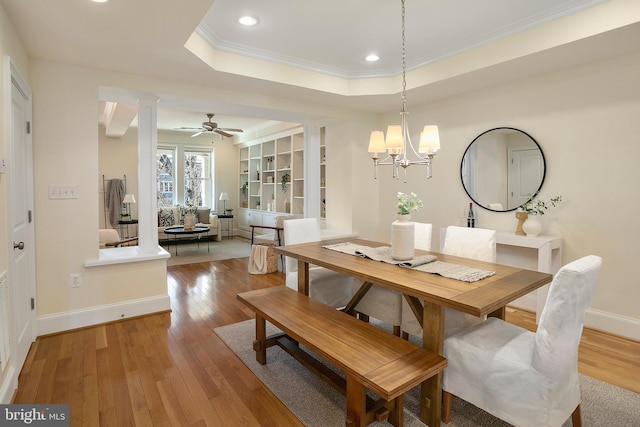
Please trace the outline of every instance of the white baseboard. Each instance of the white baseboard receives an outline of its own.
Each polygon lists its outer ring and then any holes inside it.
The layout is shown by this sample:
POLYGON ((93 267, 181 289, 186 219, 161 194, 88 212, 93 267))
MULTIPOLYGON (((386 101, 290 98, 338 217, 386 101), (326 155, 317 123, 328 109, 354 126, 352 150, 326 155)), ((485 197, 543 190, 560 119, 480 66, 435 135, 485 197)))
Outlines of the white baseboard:
MULTIPOLYGON (((635 340, 640 341, 640 320, 633 318, 610 313, 592 309, 588 309, 585 315, 584 326, 635 340)), ((518 299, 509 305, 514 307, 518 307, 532 312, 536 312, 536 298, 530 294, 518 299)))
POLYGON ((640 341, 640 320, 635 318, 628 317, 592 309, 588 309, 585 317, 584 326, 621 336, 635 340, 640 341))
POLYGON ((104 323, 126 318, 170 310, 170 300, 168 295, 160 295, 158 296, 128 301, 66 312, 43 316, 39 316, 36 321, 36 336, 45 335, 104 323))
POLYGON ((536 306, 537 300, 535 294, 536 293, 532 293, 519 298, 508 305, 511 306, 518 307, 532 312, 536 312, 536 306))
POLYGON ((1 383, 0 386, 0 404, 10 404, 14 393, 18 386, 18 372, 11 363, 7 368, 1 383))

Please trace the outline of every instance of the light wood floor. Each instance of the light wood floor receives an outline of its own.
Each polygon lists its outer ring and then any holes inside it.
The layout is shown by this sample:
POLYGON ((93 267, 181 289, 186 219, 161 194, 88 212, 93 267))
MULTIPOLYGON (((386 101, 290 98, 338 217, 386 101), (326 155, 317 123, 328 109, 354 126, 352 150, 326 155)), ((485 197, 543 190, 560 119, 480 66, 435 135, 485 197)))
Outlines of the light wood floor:
MULTIPOLYGON (((236 299, 237 292, 283 284, 285 279, 281 273, 260 276, 246 274, 248 258, 168 267, 168 287, 172 311, 39 338, 33 345, 22 371, 14 403, 70 403, 71 426, 298 426, 302 425, 224 344, 211 329, 252 318, 253 314, 236 299)), ((585 329, 580 350, 580 372, 640 393, 640 343, 585 329)), ((530 329, 535 328, 535 319, 532 313, 508 310, 507 319, 530 329)))

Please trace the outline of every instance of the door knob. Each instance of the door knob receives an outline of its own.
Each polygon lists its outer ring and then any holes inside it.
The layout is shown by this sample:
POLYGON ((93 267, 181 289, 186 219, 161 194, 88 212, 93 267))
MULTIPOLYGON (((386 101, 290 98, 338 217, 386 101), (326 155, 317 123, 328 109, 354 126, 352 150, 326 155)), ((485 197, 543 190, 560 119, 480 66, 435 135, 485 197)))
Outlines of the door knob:
POLYGON ((13 248, 16 249, 23 250, 25 246, 24 243, 25 242, 20 241, 22 242, 16 243, 14 241, 13 246, 13 248))

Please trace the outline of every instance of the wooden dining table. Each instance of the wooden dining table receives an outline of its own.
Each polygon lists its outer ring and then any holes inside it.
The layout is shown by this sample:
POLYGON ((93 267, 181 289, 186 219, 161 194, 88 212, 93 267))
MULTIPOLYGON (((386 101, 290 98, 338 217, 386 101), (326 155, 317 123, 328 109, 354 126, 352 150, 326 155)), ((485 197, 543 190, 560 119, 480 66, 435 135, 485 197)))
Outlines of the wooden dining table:
MULTIPOLYGON (((329 249, 324 247, 340 241, 323 241, 273 248, 278 253, 298 260, 298 291, 309 296, 309 265, 320 266, 357 279, 366 284, 372 284, 401 292, 410 304, 423 326, 423 347, 443 356, 445 308, 450 308, 479 317, 487 315, 504 319, 507 304, 551 282, 551 274, 433 252, 416 250, 416 255, 432 254, 436 256, 438 261, 496 272, 488 278, 470 283, 402 267, 389 263, 376 261, 329 249)), ((431 427, 440 426, 442 398, 442 374, 438 374, 421 384, 420 417, 423 422, 431 427)), ((360 239, 349 239, 350 243, 373 247, 388 246, 388 244, 360 239)), ((354 306, 356 300, 362 297, 362 292, 356 294, 350 305, 354 306)))

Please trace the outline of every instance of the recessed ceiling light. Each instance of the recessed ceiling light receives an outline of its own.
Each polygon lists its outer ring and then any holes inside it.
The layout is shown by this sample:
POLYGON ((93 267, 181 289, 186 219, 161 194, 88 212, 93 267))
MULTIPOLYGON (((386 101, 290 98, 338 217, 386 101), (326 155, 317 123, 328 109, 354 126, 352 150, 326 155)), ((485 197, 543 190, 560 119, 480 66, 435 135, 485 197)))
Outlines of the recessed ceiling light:
POLYGON ((238 21, 241 25, 248 26, 252 26, 256 24, 257 24, 257 19, 251 16, 242 16, 244 17, 240 17, 238 21))
POLYGON ((92 0, 93 2, 100 3, 104 3, 108 1, 109 0, 92 0))
POLYGON ((378 55, 374 54, 370 54, 365 57, 366 62, 367 61, 370 62, 374 62, 379 60, 380 59, 378 55))

